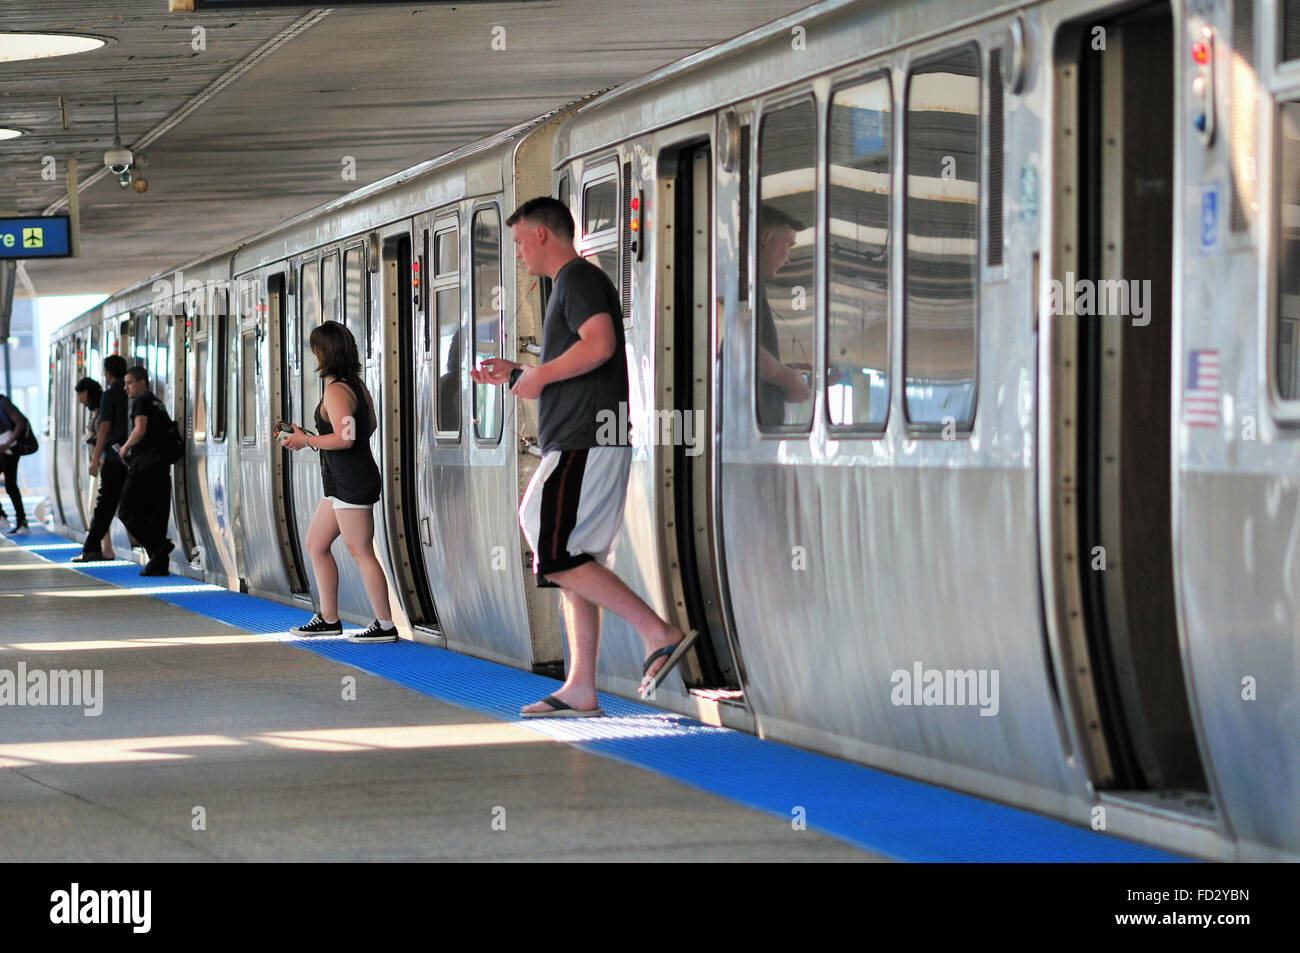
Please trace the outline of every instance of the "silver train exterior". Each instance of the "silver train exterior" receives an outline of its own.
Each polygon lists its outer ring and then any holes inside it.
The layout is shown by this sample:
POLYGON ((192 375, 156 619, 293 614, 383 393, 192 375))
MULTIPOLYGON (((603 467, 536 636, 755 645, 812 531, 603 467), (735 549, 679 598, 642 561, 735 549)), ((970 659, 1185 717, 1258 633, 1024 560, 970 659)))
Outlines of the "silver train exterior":
MULTIPOLYGON (((1300 531, 1300 397, 1296 345, 1300 50, 1289 47, 1290 7, 1246 0, 1125 6, 923 1, 822 3, 573 108, 416 168, 304 215, 211 261, 235 282, 226 331, 230 443, 219 493, 212 454, 185 471, 197 562, 173 567, 289 602, 311 597, 300 537, 318 495, 312 459, 272 452, 268 434, 275 415, 301 420, 317 398, 299 355, 316 316, 341 316, 366 343, 367 377, 384 411, 373 445, 387 477, 377 543, 413 637, 523 667, 553 667, 563 654, 555 605, 528 582, 513 508, 533 466, 535 425, 525 405, 478 390, 467 379, 470 335, 475 355, 535 353, 544 291, 501 255, 501 300, 486 308, 493 209, 551 189, 574 210, 581 250, 606 270, 623 293, 636 461, 614 568, 661 611, 706 633, 700 650, 654 699, 662 707, 1212 859, 1295 859, 1300 853, 1300 531), (788 226, 788 259, 770 244, 788 226)), ((146 297, 149 281, 60 332, 51 386, 70 391, 68 363, 90 326, 118 326, 146 297)), ((631 696, 641 658, 635 634, 608 618, 599 674, 601 690, 631 696)), ((80 497, 59 442, 53 465, 66 530, 78 526, 66 500, 80 497)), ((365 597, 345 558, 340 603, 350 619, 366 617, 365 597)), ((197 378, 170 338, 173 380, 197 378)))

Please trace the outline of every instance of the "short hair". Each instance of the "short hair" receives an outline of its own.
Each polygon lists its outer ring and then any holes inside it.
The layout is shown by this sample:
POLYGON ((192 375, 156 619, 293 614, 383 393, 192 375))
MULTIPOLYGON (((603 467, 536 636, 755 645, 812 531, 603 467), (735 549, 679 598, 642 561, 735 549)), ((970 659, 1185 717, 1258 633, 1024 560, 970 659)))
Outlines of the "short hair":
POLYGON ((337 378, 360 376, 361 366, 358 349, 353 335, 344 325, 331 320, 322 323, 312 330, 309 340, 310 348, 319 360, 321 376, 328 375, 337 378))
POLYGON ((127 369, 126 374, 131 376, 139 382, 148 384, 149 380, 148 372, 144 366, 136 365, 127 369))
POLYGON ((575 233, 574 220, 567 206, 558 200, 549 196, 540 196, 528 200, 518 207, 506 221, 507 228, 519 222, 525 220, 542 225, 557 236, 572 241, 575 233))
POLYGON ((75 386, 75 392, 78 393, 86 392, 88 405, 97 408, 102 398, 103 391, 101 386, 95 379, 88 377, 84 377, 79 380, 75 386))
POLYGON ((106 373, 117 379, 123 379, 127 371, 127 366, 124 358, 116 354, 107 356, 104 360, 104 369, 106 373))
POLYGON ((806 227, 804 223, 774 205, 764 203, 759 209, 759 231, 765 231, 785 227, 789 227, 796 232, 803 231, 806 227))

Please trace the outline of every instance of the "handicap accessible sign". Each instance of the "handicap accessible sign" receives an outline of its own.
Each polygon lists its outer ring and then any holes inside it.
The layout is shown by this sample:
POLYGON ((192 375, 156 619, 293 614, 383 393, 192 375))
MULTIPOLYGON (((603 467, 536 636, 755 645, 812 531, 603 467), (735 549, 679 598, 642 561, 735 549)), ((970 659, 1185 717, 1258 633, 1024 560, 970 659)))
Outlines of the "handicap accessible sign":
POLYGON ((0 259, 17 259, 67 257, 71 256, 69 218, 65 216, 28 218, 0 218, 0 259))

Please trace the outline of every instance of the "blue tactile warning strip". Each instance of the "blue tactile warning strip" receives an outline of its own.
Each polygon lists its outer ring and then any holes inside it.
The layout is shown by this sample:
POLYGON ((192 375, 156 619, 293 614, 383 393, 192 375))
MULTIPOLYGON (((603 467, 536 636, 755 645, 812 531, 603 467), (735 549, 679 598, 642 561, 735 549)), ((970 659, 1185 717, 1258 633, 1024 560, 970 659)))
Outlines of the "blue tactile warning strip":
MULTIPOLYGON (((605 719, 539 721, 519 719, 519 707, 555 689, 551 679, 415 642, 357 645, 341 637, 296 638, 288 630, 310 618, 305 611, 180 577, 140 578, 138 565, 120 562, 67 566, 91 577, 149 595, 197 614, 316 653, 445 702, 519 724, 586 751, 636 766, 762 811, 790 819, 800 807, 808 827, 893 859, 909 861, 1168 862, 1187 858, 985 800, 726 729, 702 725, 692 719, 601 693, 605 719)), ((56 563, 67 563, 81 547, 35 527, 29 537, 10 537, 13 544, 56 563)))

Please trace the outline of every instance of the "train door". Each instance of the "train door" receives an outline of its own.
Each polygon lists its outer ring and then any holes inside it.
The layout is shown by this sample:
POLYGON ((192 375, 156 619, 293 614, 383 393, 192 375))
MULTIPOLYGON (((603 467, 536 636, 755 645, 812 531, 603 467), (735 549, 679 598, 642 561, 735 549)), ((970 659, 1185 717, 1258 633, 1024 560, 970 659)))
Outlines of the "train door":
POLYGON ((1158 792, 1162 805, 1201 813, 1211 807, 1194 731, 1180 649, 1174 587, 1172 503, 1173 430, 1170 386, 1173 360, 1174 98, 1173 26, 1169 6, 1157 3, 1105 21, 1075 21, 1059 33, 1056 54, 1054 242, 1050 291, 1043 305, 1047 333, 1041 349, 1049 380, 1044 418, 1045 505, 1047 590, 1057 626, 1057 672, 1072 697, 1076 731, 1094 787, 1140 798, 1139 792, 1158 792))
POLYGON ((67 406, 63 390, 66 346, 66 339, 54 343, 50 369, 50 411, 54 418, 49 455, 57 525, 68 526, 63 499, 66 492, 72 485, 68 478, 71 464, 64 458, 64 432, 66 425, 67 406))
POLYGON ((419 440, 427 402, 420 400, 416 371, 424 363, 422 330, 417 336, 417 315, 423 315, 423 244, 419 256, 414 258, 410 233, 406 226, 383 237, 381 269, 383 322, 382 340, 396 342, 395 356, 393 347, 384 348, 384 380, 388 386, 381 429, 385 432, 383 463, 390 482, 384 495, 391 564, 395 572, 394 587, 402 595, 411 624, 437 632, 439 625, 425 567, 426 524, 422 525, 419 498, 421 463, 419 440))
MULTIPOLYGON (((284 273, 274 273, 267 277, 267 325, 275 336, 275 357, 270 363, 274 369, 269 406, 276 417, 288 421, 299 421, 295 414, 297 388, 294 367, 297 357, 297 317, 287 305, 286 277, 284 273)), ((310 597, 310 590, 293 502, 293 468, 296 455, 271 447, 273 510, 290 592, 294 595, 310 597)))
MULTIPOLYGON (((71 437, 72 460, 71 482, 75 499, 75 512, 68 514, 80 521, 77 529, 83 531, 89 527, 89 517, 93 510, 93 497, 94 481, 90 476, 81 456, 90 409, 82 407, 73 390, 68 398, 71 417, 71 437)), ((85 332, 80 332, 73 339, 70 380, 74 389, 77 382, 87 375, 87 340, 85 332)))
POLYGON ((656 228, 659 244, 659 307, 655 324, 658 404, 653 410, 649 439, 655 448, 658 508, 666 517, 660 521, 661 552, 669 556, 664 571, 677 626, 701 632, 693 664, 684 675, 687 684, 712 689, 738 689, 740 684, 722 602, 720 528, 720 458, 713 435, 718 432, 719 317, 712 295, 714 225, 712 156, 707 140, 663 151, 659 159, 656 228))
POLYGON ((185 459, 172 467, 172 527, 176 533, 175 541, 186 563, 192 562, 198 555, 190 519, 190 477, 188 472, 193 455, 194 422, 192 418, 189 390, 189 356, 195 340, 195 313, 200 311, 196 301, 192 304, 183 297, 174 300, 172 315, 180 315, 180 320, 170 316, 171 328, 166 350, 169 356, 167 379, 161 384, 164 395, 170 392, 170 404, 165 396, 164 403, 186 442, 187 451, 185 459))

